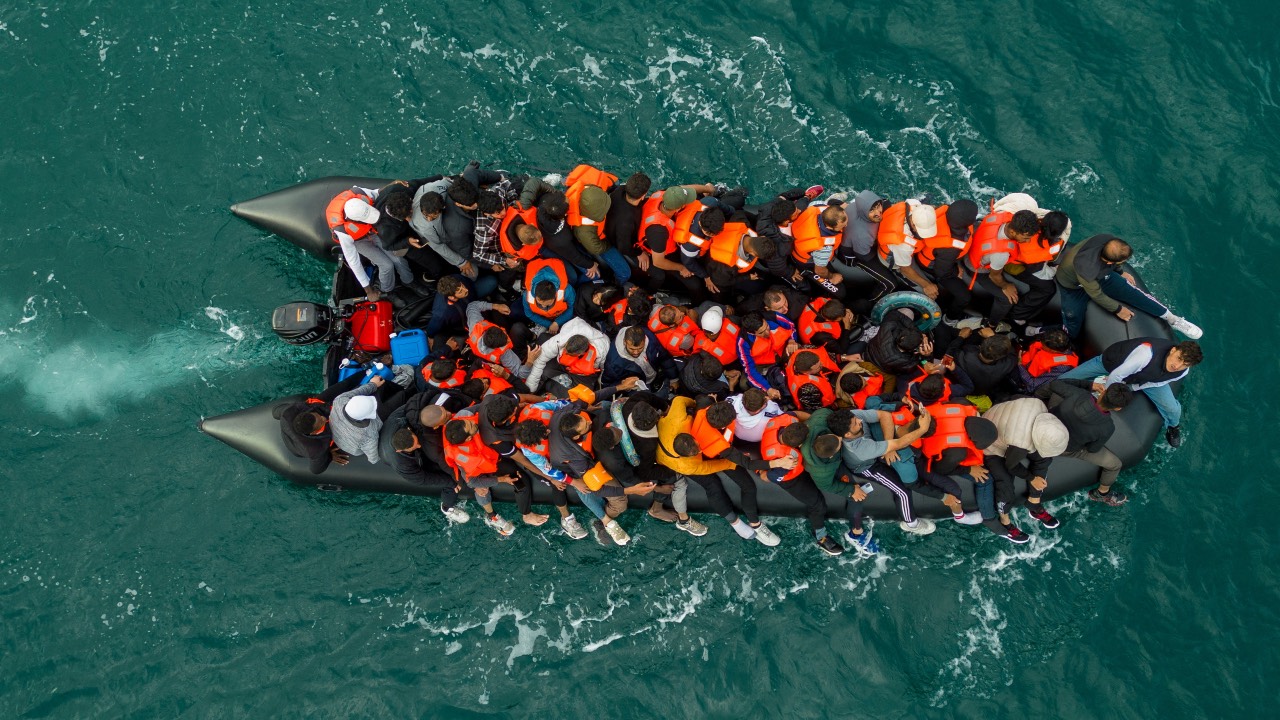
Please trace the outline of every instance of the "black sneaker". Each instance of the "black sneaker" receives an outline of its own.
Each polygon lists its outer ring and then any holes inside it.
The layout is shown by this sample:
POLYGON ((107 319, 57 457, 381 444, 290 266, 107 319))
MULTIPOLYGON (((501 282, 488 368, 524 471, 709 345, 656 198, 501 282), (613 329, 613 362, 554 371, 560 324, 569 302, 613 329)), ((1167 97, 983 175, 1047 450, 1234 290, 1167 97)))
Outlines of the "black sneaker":
POLYGON ((1166 429, 1165 437, 1170 447, 1177 448, 1182 444, 1181 435, 1179 426, 1171 426, 1166 429))
POLYGON ((1024 544, 1029 542, 1030 536, 1026 533, 1017 527, 1012 525, 1004 526, 1006 533, 1002 536, 1013 544, 1024 544))
POLYGON ((1102 493, 1096 488, 1090 490, 1088 494, 1089 499, 1113 507, 1117 507, 1127 502, 1129 498, 1126 493, 1117 486, 1113 485, 1108 493, 1102 493))
POLYGON ((839 543, 834 540, 828 534, 821 539, 817 541, 818 547, 831 556, 837 556, 843 553, 844 549, 839 543))
POLYGON ((1032 518, 1040 522, 1042 526, 1048 529, 1052 529, 1056 528, 1060 525, 1060 521, 1041 507, 1038 511, 1028 507, 1028 511, 1032 518))

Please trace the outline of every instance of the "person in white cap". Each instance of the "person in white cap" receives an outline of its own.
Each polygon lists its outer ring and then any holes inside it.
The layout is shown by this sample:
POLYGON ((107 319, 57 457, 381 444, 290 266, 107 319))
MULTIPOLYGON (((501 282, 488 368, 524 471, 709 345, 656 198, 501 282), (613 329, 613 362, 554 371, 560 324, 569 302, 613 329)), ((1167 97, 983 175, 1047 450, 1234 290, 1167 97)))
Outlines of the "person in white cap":
POLYGON ((937 233, 936 208, 913 199, 889 207, 883 213, 877 232, 879 258, 884 265, 895 270, 909 282, 932 293, 931 297, 936 298, 937 289, 934 283, 923 275, 913 263, 919 241, 934 237, 937 233))
POLYGON ((386 380, 376 374, 371 380, 339 396, 334 400, 330 415, 330 426, 334 444, 352 457, 364 455, 372 465, 381 461, 379 443, 382 421, 379 415, 379 404, 375 396, 386 380))
POLYGON ((343 193, 352 195, 342 204, 342 218, 327 218, 333 238, 341 247, 346 264, 370 300, 378 300, 382 294, 395 290, 397 277, 403 285, 413 282, 413 273, 407 261, 403 258, 389 253, 382 247, 379 235, 373 228, 379 221, 381 214, 373 205, 378 195, 378 190, 357 187, 343 193), (369 259, 378 269, 379 289, 371 288, 372 282, 361 261, 361 257, 369 259))
POLYGON ((998 433, 996 441, 985 450, 987 467, 995 483, 996 508, 1003 524, 1010 525, 1009 512, 1013 499, 1013 480, 1015 476, 1025 479, 1028 484, 1027 510, 1044 528, 1057 528, 1060 522, 1044 509, 1040 499, 1047 486, 1046 475, 1052 458, 1062 454, 1068 445, 1069 432, 1060 420, 1049 412, 1044 402, 1037 398, 1029 397, 1012 400, 995 405, 983 416, 995 424, 998 433))

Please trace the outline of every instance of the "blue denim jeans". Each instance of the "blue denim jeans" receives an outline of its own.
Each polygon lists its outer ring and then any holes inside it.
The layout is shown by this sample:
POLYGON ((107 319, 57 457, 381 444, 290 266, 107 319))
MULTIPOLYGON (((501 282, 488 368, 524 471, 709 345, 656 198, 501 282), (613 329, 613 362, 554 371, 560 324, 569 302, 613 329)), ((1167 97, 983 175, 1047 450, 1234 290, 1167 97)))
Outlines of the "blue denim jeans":
MULTIPOLYGON (((1166 427, 1179 426, 1181 415, 1181 407, 1180 403, 1173 394, 1171 386, 1167 384, 1151 388, 1146 388, 1141 391, 1151 400, 1160 414, 1166 427)), ((1062 379, 1085 379, 1090 380, 1108 374, 1100 356, 1082 363, 1076 368, 1064 374, 1062 379)))
MULTIPOLYGON (((1131 309, 1144 312, 1159 318, 1167 312, 1168 308, 1148 293, 1130 284, 1118 273, 1112 272, 1102 278, 1098 283, 1105 294, 1131 309)), ((1064 324, 1072 339, 1078 336, 1082 327, 1086 309, 1090 301, 1088 294, 1082 289, 1069 289, 1059 286, 1064 324)))
POLYGON ((611 271, 615 278, 618 285, 622 285, 630 279, 632 271, 624 256, 616 248, 610 247, 600 254, 595 256, 604 265, 611 271))

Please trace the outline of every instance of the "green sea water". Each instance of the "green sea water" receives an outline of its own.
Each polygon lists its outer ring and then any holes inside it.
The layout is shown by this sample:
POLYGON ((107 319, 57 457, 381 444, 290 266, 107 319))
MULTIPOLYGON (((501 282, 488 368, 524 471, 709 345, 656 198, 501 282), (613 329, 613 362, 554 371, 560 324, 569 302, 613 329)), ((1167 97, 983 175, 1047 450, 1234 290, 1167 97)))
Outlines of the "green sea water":
POLYGON ((129 3, 81 1, 0 9, 0 172, 4 254, 0 262, 0 718, 351 717, 1225 718, 1271 716, 1278 698, 1277 442, 1276 239, 1280 216, 1280 50, 1271 2, 761 2, 652 5, 572 2, 129 3), (1022 189, 1073 216, 1078 237, 1109 231, 1131 240, 1148 285, 1204 328, 1206 361, 1183 387, 1185 445, 1175 452, 1160 443, 1143 465, 1121 476, 1135 499, 1117 511, 1073 497, 1050 504, 1064 524, 1016 549, 987 534, 948 525, 926 539, 878 526, 887 553, 876 560, 826 559, 806 542, 803 520, 779 520, 780 548, 744 544, 721 524, 697 541, 635 515, 626 549, 571 542, 553 529, 522 529, 505 542, 477 523, 449 528, 429 499, 299 489, 195 430, 199 419, 318 386, 317 352, 277 343, 267 325, 274 305, 326 296, 332 268, 230 216, 230 203, 326 174, 412 177, 457 169, 471 159, 541 175, 587 160, 624 174, 643 169, 662 184, 708 179, 745 183, 759 195, 796 184, 980 199, 1022 189))

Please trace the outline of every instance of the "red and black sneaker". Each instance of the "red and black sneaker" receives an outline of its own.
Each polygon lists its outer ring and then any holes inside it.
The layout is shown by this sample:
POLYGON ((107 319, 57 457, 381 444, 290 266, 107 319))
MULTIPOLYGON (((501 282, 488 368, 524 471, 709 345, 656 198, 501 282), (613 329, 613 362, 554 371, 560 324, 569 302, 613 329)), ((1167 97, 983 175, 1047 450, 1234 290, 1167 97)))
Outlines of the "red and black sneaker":
POLYGON ((1029 542, 1030 536, 1026 533, 1017 527, 1012 525, 1006 525, 1005 528, 1006 533, 1002 536, 1013 544, 1024 544, 1029 542))
POLYGON ((1040 522, 1042 526, 1048 529, 1052 529, 1056 528, 1060 525, 1060 521, 1055 517, 1049 513, 1042 507, 1038 510, 1028 507, 1028 511, 1031 517, 1040 522))

